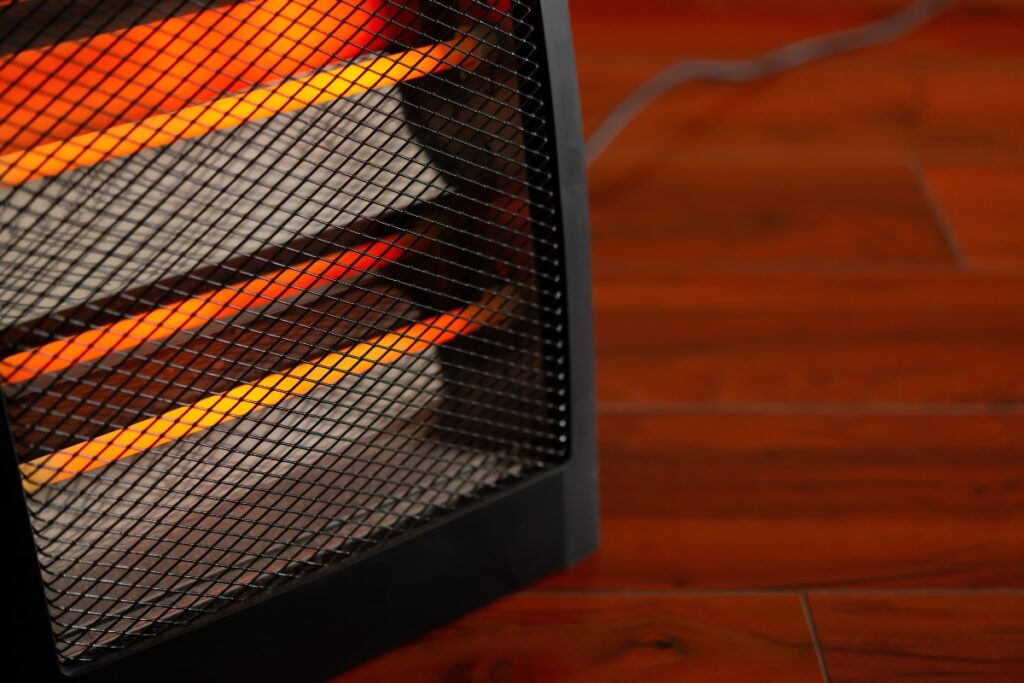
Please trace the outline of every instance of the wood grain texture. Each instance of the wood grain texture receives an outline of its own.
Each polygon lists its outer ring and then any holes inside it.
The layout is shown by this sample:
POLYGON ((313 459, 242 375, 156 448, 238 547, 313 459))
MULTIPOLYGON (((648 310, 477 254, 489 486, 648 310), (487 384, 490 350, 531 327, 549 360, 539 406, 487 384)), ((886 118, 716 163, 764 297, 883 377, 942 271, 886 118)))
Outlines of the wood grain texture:
MULTIPOLYGON (((629 150, 622 155, 663 153, 667 145, 678 146, 681 154, 715 156, 731 149, 742 149, 747 153, 821 154, 825 152, 857 156, 895 151, 916 151, 926 159, 940 161, 975 155, 1002 160, 1024 152, 1024 131, 1013 122, 1024 118, 1024 71, 1014 67, 1006 76, 995 76, 986 68, 945 71, 949 64, 940 64, 918 75, 887 74, 882 63, 873 72, 861 73, 818 65, 740 90, 717 84, 696 85, 665 96, 663 106, 649 110, 615 143, 629 150)), ((630 85, 644 77, 639 73, 623 77, 630 85)), ((610 110, 617 97, 599 107, 610 110)), ((836 59, 855 60, 856 56, 836 59)))
MULTIPOLYGON (((599 420, 602 510, 606 516, 639 515, 697 518, 737 518, 745 516, 778 521, 797 515, 812 516, 823 524, 848 516, 951 517, 1007 524, 1015 517, 1024 526, 1024 458, 1020 458, 1020 445, 1024 438, 1024 414, 888 414, 711 412, 692 414, 603 414, 599 420)), ((1007 540, 1013 540, 1015 529, 1005 528, 1007 540)))
POLYGON ((1024 365, 1020 362, 1024 339, 1024 288, 1020 279, 1011 275, 814 273, 643 275, 636 273, 601 273, 595 286, 599 400, 638 406, 683 402, 853 403, 865 405, 978 403, 990 406, 1024 402, 1024 365))
POLYGON ((1024 415, 982 415, 710 413, 667 414, 601 415, 600 428, 603 534, 599 552, 575 569, 542 582, 541 590, 843 589, 907 589, 1024 586, 1024 458, 1020 457, 1024 415))
POLYGON ((632 157, 613 165, 597 164, 591 176, 593 255, 596 270, 632 270, 761 266, 821 268, 858 265, 871 267, 953 265, 949 249, 906 161, 900 158, 855 160, 791 159, 785 155, 762 155, 748 158, 700 159, 653 155, 632 157))
POLYGON ((971 265, 983 268, 1024 268, 1024 166, 974 166, 965 164, 958 166, 938 166, 927 169, 927 180, 953 231, 962 246, 971 265))
POLYGON ((549 681, 609 683, 624 681, 734 683, 777 681, 817 683, 820 679, 819 668, 797 596, 657 596, 543 595, 524 594, 507 598, 338 679, 334 683, 391 682, 481 683, 549 681))
MULTIPOLYGON (((1019 47, 1024 39, 1024 13, 1019 3, 961 2, 944 16, 902 40, 870 50, 839 57, 748 85, 690 84, 665 96, 620 137, 615 161, 631 155, 695 154, 716 155, 739 149, 748 154, 767 151, 861 154, 912 150, 933 159, 964 155, 1004 158, 1024 152, 1024 129, 1015 123, 1024 117, 1024 56, 1019 47)), ((754 1, 656 3, 641 31, 622 31, 604 2, 579 1, 576 23, 585 124, 591 130, 632 86, 682 56, 748 58, 797 39, 863 24, 908 4, 904 2, 841 3, 766 3, 754 1)), ((600 164, 614 165, 607 157, 600 164)))
POLYGON ((905 596, 869 597, 832 596, 813 596, 811 602, 832 683, 860 683, 912 681, 916 683, 1016 683, 1024 679, 1024 595, 905 596))

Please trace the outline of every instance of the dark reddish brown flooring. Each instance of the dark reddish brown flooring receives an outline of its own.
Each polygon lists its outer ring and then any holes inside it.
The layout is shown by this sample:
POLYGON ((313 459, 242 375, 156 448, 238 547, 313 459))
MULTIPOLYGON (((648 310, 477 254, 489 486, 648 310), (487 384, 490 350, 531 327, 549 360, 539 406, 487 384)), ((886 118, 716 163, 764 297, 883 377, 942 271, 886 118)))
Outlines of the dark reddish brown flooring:
MULTIPOLYGON (((942 19, 899 43, 744 86, 692 85, 680 89, 646 112, 591 170, 599 375, 603 537, 601 551, 578 567, 480 611, 340 678, 337 682, 647 681, 1024 682, 1024 5, 1015 0, 965 0, 942 19)), ((572 0, 587 130, 632 86, 681 55, 744 57, 795 38, 864 22, 905 3, 887 0, 736 0, 572 0)))

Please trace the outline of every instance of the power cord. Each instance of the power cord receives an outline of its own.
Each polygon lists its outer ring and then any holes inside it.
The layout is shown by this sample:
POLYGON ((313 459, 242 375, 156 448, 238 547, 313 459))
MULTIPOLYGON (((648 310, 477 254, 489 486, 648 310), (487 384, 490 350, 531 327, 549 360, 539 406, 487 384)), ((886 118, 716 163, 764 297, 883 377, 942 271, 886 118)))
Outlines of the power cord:
POLYGON ((918 0, 904 9, 879 21, 856 28, 801 40, 748 60, 741 61, 687 58, 669 66, 639 86, 620 102, 589 137, 584 147, 587 167, 593 164, 618 136, 640 113, 661 96, 687 82, 698 81, 733 83, 746 82, 767 77, 833 56, 860 50, 888 42, 907 34, 935 17, 953 4, 954 0, 918 0))

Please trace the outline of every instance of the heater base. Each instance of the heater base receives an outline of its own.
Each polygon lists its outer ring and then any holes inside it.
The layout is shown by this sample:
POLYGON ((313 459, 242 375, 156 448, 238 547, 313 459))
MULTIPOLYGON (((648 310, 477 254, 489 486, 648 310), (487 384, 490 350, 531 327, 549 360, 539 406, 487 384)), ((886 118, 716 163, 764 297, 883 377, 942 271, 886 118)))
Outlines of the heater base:
POLYGON ((258 597, 207 620, 198 620, 172 637, 131 649, 129 657, 110 656, 94 667, 78 667, 65 673, 57 664, 41 605, 24 606, 39 615, 33 633, 22 631, 26 642, 47 644, 48 648, 22 648, 13 653, 17 671, 32 671, 32 680, 47 683, 54 681, 174 681, 274 680, 321 682, 538 579, 573 564, 594 548, 575 545, 567 552, 566 534, 596 540, 596 528, 572 529, 574 486, 567 476, 569 467, 563 466, 491 496, 401 537, 400 542, 386 543, 347 564, 325 570, 258 597))

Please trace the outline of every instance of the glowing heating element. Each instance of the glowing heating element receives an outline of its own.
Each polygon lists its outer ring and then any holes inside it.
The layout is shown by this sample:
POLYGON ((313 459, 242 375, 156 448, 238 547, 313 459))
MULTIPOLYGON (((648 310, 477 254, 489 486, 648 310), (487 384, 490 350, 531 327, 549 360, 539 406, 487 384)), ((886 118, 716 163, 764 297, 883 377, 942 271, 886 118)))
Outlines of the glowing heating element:
POLYGON ((372 51, 382 51, 407 33, 416 16, 400 4, 387 0, 254 0, 193 12, 135 26, 0 56, 0 152, 18 150, 166 112, 309 72, 372 51))
POLYGON ((144 149, 165 146, 179 140, 192 139, 214 131, 235 127, 245 123, 355 95, 373 89, 379 89, 460 66, 471 68, 476 60, 473 53, 480 41, 470 34, 451 41, 340 66, 303 77, 185 108, 173 113, 155 115, 137 122, 123 123, 109 128, 39 145, 29 150, 10 152, 0 156, 0 185, 18 185, 37 178, 52 176, 76 168, 93 165, 109 159, 133 154, 144 149))
POLYGON ((498 323, 503 317, 504 299, 493 297, 486 302, 468 306, 426 319, 323 357, 317 361, 298 365, 285 373, 268 375, 256 383, 241 385, 227 392, 210 396, 197 402, 77 444, 21 465, 24 487, 29 493, 40 488, 136 455, 162 445, 245 416, 255 411, 277 405, 286 399, 302 396, 319 387, 336 384, 347 377, 363 374, 379 366, 392 363, 405 356, 419 353, 432 346, 445 344, 462 335, 470 334, 486 323, 498 323))
POLYGON ((416 239, 413 234, 399 237, 391 237, 347 251, 337 252, 318 259, 276 271, 269 274, 156 309, 0 359, 0 384, 14 384, 100 358, 115 352, 131 350, 143 344, 168 338, 172 335, 201 327, 211 321, 228 318, 242 311, 254 311, 275 303, 293 299, 307 292, 378 269, 400 258, 416 239))

